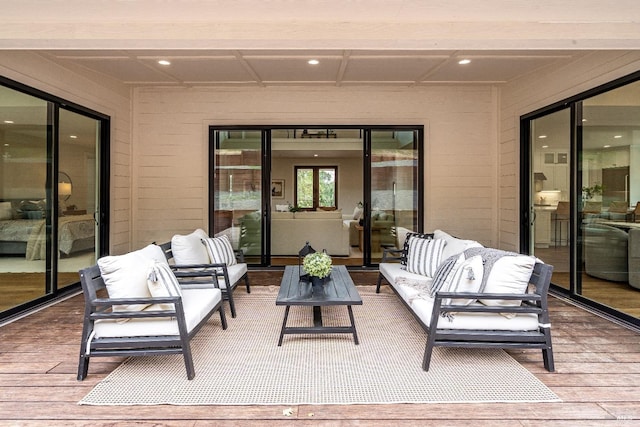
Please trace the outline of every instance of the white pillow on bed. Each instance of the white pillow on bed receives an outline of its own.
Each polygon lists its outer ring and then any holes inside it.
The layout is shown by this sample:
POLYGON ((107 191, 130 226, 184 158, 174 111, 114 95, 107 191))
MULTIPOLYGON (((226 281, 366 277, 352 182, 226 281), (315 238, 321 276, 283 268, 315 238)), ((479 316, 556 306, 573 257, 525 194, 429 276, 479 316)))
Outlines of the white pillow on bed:
POLYGON ((11 202, 0 202, 0 220, 8 220, 12 219, 12 207, 11 202))

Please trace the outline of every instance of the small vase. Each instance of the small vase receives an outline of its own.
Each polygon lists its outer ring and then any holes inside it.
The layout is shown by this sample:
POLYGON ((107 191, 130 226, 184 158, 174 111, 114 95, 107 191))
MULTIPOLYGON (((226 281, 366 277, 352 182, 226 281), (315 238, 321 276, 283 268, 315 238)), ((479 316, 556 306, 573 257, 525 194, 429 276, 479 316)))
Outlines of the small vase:
POLYGON ((324 291, 323 287, 325 279, 315 276, 310 276, 310 280, 312 285, 312 290, 313 294, 321 295, 324 291))

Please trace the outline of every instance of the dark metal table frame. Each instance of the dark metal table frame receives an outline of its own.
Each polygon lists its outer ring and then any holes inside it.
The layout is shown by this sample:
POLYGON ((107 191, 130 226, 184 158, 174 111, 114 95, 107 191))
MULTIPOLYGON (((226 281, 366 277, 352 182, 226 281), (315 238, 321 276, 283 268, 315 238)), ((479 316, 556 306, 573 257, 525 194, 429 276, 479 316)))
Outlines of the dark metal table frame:
POLYGON ((313 294, 311 283, 300 281, 298 266, 286 266, 278 295, 276 301, 276 305, 286 305, 278 346, 281 346, 285 334, 339 334, 348 333, 353 335, 355 345, 359 344, 352 308, 352 305, 362 305, 362 300, 345 266, 333 266, 330 278, 326 281, 322 294, 313 294), (346 305, 350 321, 350 326, 334 326, 328 327, 323 325, 321 307, 331 305, 346 305), (314 325, 307 327, 286 327, 289 313, 290 306, 313 306, 313 315, 314 325))

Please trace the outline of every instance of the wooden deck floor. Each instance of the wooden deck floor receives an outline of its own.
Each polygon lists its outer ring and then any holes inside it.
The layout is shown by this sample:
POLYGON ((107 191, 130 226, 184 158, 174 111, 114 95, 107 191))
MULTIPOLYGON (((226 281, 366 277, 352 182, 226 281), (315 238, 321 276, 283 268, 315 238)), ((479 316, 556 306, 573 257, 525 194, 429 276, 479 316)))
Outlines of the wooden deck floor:
MULTIPOLYGON (((78 401, 119 364, 119 359, 97 358, 91 361, 89 378, 82 382, 76 382, 76 370, 84 299, 79 295, 0 328, 0 425, 43 426, 125 425, 148 426, 254 426, 271 425, 388 426, 392 425, 451 426, 635 426, 640 425, 640 334, 556 299, 552 297, 552 331, 557 372, 549 373, 544 370, 540 351, 511 351, 513 356, 546 384, 562 399, 561 403, 351 405, 301 406, 293 407, 293 416, 283 416, 284 406, 163 406, 95 407, 77 405, 78 401)), ((280 283, 277 272, 250 272, 253 285, 280 283)), ((353 273, 357 285, 373 285, 377 273, 353 273)))

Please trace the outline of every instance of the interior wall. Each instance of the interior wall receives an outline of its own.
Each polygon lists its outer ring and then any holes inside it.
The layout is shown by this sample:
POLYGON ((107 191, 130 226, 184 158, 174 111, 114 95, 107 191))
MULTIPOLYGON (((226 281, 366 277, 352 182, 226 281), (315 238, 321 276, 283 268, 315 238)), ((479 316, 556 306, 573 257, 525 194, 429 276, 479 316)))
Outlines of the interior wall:
POLYGON ((497 230, 496 91, 493 86, 441 86, 434 87, 331 87, 197 88, 140 87, 134 90, 133 138, 134 144, 132 189, 133 193, 134 246, 170 239, 173 234, 190 232, 199 227, 207 230, 208 126, 213 125, 375 125, 425 125, 425 231, 442 228, 453 234, 491 245, 496 243, 497 230))
POLYGON ((110 214, 111 218, 110 231, 110 253, 123 253, 131 250, 131 199, 130 195, 131 165, 131 106, 130 89, 126 86, 82 69, 62 67, 37 54, 24 51, 0 51, 0 75, 34 88, 109 116, 111 120, 111 175, 110 214))
POLYGON ((601 51, 588 54, 572 62, 568 62, 563 66, 535 73, 510 82, 501 88, 500 104, 499 151, 499 247, 509 250, 519 250, 519 202, 520 157, 519 122, 521 116, 629 74, 640 70, 640 51, 601 51))

